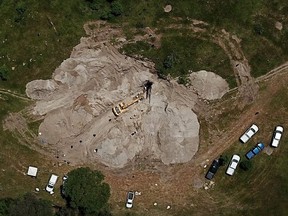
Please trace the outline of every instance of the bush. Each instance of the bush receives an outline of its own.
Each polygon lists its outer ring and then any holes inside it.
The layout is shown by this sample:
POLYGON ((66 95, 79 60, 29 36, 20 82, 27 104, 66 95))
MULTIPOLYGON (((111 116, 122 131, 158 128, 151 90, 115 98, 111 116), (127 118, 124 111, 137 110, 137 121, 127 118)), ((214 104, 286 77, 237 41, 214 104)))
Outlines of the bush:
POLYGON ((164 59, 163 63, 163 67, 166 69, 168 69, 172 68, 174 63, 175 63, 175 56, 173 53, 169 55, 164 59))
POLYGON ((227 164, 228 160, 228 156, 226 155, 220 155, 219 162, 220 166, 225 166, 227 164))
MULTIPOLYGON (((5 198, 0 200, 0 216, 8 216, 6 215, 13 216, 50 216, 54 215, 52 205, 48 200, 38 199, 35 195, 27 193, 29 194, 26 194, 22 197, 15 199, 9 198, 5 198)), ((73 216, 75 215, 70 215, 73 216)))
POLYGON ((242 170, 247 171, 251 169, 252 167, 252 162, 249 160, 244 160, 246 161, 241 161, 239 165, 242 170))
POLYGON ((0 202, 0 214, 1 216, 8 215, 9 215, 11 206, 11 205, 16 201, 10 198, 4 198, 6 199, 1 199, 0 202))
POLYGON ((4 65, 0 67, 0 80, 5 81, 7 81, 8 77, 8 72, 9 72, 8 68, 4 65))
POLYGON ((115 16, 120 16, 123 12, 123 8, 120 2, 119 1, 115 1, 111 3, 111 13, 115 16))
POLYGON ((185 85, 186 86, 190 84, 190 79, 186 76, 188 75, 182 75, 180 76, 179 76, 177 81, 179 85, 180 84, 185 85))
POLYGON ((105 20, 109 20, 113 17, 112 16, 110 9, 106 8, 104 8, 101 13, 100 18, 100 19, 105 20))

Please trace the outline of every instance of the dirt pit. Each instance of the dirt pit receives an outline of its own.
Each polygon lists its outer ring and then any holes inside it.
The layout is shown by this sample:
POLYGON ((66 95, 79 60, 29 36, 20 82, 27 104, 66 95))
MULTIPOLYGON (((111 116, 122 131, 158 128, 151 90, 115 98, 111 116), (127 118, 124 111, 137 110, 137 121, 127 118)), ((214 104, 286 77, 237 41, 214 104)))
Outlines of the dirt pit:
MULTIPOLYGON (((136 156, 141 157, 142 152, 148 153, 153 159, 159 160, 166 164, 185 163, 192 159, 198 149, 199 141, 199 123, 196 114, 192 111, 199 96, 196 89, 198 84, 192 88, 186 88, 173 81, 159 80, 154 72, 154 64, 147 62, 139 61, 121 54, 112 46, 108 43, 96 41, 91 38, 82 38, 81 43, 74 48, 70 58, 64 61, 55 71, 51 80, 35 80, 26 85, 26 94, 36 101, 32 114, 46 116, 39 128, 39 139, 43 145, 51 150, 57 159, 76 165, 99 162, 111 167, 119 168, 123 167, 136 156), (129 103, 136 94, 144 92, 143 84, 147 79, 153 82, 150 98, 145 98, 128 107, 128 109, 116 117, 111 110, 121 102, 129 103)), ((220 78, 218 97, 222 97, 228 85, 220 78)), ((207 88, 208 99, 215 89, 207 88)), ((201 88, 201 95, 205 98, 205 91, 201 88)))

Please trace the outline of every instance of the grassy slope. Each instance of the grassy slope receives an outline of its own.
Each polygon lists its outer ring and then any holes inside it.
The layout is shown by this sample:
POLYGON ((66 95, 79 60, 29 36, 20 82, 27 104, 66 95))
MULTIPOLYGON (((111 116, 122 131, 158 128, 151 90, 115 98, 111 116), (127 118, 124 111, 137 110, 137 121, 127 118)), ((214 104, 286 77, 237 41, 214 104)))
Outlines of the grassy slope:
MULTIPOLYGON (((6 65, 10 70, 9 73, 8 81, 0 81, 0 87, 10 89, 14 91, 24 92, 26 83, 32 80, 49 78, 54 70, 63 60, 69 56, 73 46, 77 44, 81 36, 84 36, 83 25, 84 22, 94 17, 99 17, 99 13, 92 13, 81 0, 51 1, 38 1, 34 0, 22 1, 12 1, 4 0, 0 2, 0 17, 2 21, 0 25, 0 65, 6 65), (49 18, 56 28, 56 32, 50 23, 49 18), (10 68, 15 67, 15 71, 10 68)), ((59 194, 59 187, 61 180, 58 182, 55 195, 51 196, 47 193, 42 191, 47 183, 50 173, 54 172, 60 175, 67 171, 67 167, 63 166, 59 167, 55 167, 51 161, 40 154, 20 144, 15 135, 3 130, 1 126, 0 131, 0 145, 1 149, 0 156, 0 187, 1 191, 0 198, 7 197, 16 197, 24 193, 35 191, 36 186, 40 188, 39 195, 54 201, 54 203, 59 203, 63 202, 59 194), (39 174, 36 180, 24 175, 27 171, 29 165, 39 166, 39 174)), ((24 108, 27 104, 18 99, 5 95, 0 95, 0 118, 1 122, 9 112, 17 112, 24 108)), ((29 127, 36 133, 39 122, 29 123, 29 127)))
MULTIPOLYGON (((281 32, 274 27, 276 21, 280 21, 285 26, 288 22, 287 16, 288 4, 285 0, 276 0, 272 1, 266 0, 249 0, 239 1, 233 0, 225 1, 221 0, 204 2, 199 0, 187 1, 157 1, 157 4, 163 6, 170 2, 174 9, 169 14, 165 14, 161 8, 154 9, 156 4, 153 0, 141 1, 136 5, 131 1, 121 0, 125 7, 126 11, 125 15, 121 21, 127 22, 133 27, 139 27, 152 26, 160 29, 164 27, 167 22, 162 22, 163 19, 169 20, 173 17, 181 17, 185 19, 187 17, 203 20, 218 28, 224 28, 232 33, 236 33, 242 40, 243 49, 252 67, 252 75, 257 77, 266 73, 273 68, 285 62, 288 58, 288 31, 285 27, 281 32)), ((219 63, 225 67, 219 70, 217 62, 218 59, 212 59, 211 68, 226 79, 228 73, 232 74, 232 70, 228 62, 219 63)), ((155 50, 162 55, 166 56, 170 55, 170 50, 175 47, 173 43, 163 43, 160 51, 155 50)), ((196 46, 183 46, 188 38, 183 38, 178 41, 177 50, 192 50, 196 46)), ((207 54, 205 50, 198 50, 197 58, 204 61, 207 54)), ((172 76, 179 76, 179 71, 177 66, 170 71, 172 76)), ((181 56, 183 62, 188 62, 192 59, 188 56, 181 56)), ((235 81, 228 77, 228 81, 231 87, 235 87, 235 81)), ((192 61, 189 68, 197 68, 198 64, 192 61)), ((162 58, 156 62, 160 68, 164 62, 162 58)), ((218 53, 218 49, 216 45, 212 46, 214 53, 218 53)), ((146 57, 152 52, 142 52, 146 57)), ((206 68, 211 61, 205 61, 206 68)), ((171 41, 180 38, 172 37, 171 41)), ((182 74, 188 73, 186 69, 182 74)), ((139 49, 134 52, 139 54, 139 49)), ((194 39, 196 44, 198 39, 194 39)))
POLYGON ((55 68, 59 66, 61 62, 69 56, 73 47, 79 43, 80 36, 84 36, 83 24, 88 20, 99 17, 100 12, 89 10, 88 4, 80 0, 71 0, 39 1, 35 0, 21 1, 14 1, 2 0, 0 4, 0 19, 5 21, 0 23, 0 40, 1 44, 0 55, 0 65, 6 65, 10 70, 8 81, 4 82, 0 82, 0 87, 4 87, 24 92, 26 83, 35 79, 45 79, 50 78, 55 68), (10 69, 14 66, 15 70, 10 69))
POLYGON ((139 42, 135 44, 129 44, 124 47, 123 50, 126 54, 131 55, 136 52, 150 59, 156 63, 157 70, 163 75, 167 76, 168 74, 179 77, 187 75, 189 70, 196 71, 203 70, 212 71, 220 75, 228 81, 231 87, 235 87, 236 85, 233 72, 230 67, 230 63, 228 58, 220 47, 211 42, 193 38, 188 35, 182 36, 177 35, 177 32, 170 33, 162 38, 162 47, 159 49, 155 49, 151 47, 147 43, 139 42), (172 58, 172 68, 165 68, 163 64, 167 58, 172 58))

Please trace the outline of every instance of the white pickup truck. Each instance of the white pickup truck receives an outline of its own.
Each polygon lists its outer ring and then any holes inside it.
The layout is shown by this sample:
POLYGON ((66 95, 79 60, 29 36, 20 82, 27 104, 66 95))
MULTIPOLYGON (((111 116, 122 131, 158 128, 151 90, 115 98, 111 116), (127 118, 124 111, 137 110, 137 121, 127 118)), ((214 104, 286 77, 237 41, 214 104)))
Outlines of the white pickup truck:
POLYGON ((58 178, 58 176, 54 174, 51 174, 51 176, 48 183, 46 187, 46 191, 50 193, 52 192, 53 194, 53 190, 58 178))
POLYGON ((248 141, 249 139, 257 133, 259 129, 257 125, 253 124, 254 125, 251 125, 249 129, 246 130, 244 134, 240 137, 240 141, 243 143, 249 142, 248 141))

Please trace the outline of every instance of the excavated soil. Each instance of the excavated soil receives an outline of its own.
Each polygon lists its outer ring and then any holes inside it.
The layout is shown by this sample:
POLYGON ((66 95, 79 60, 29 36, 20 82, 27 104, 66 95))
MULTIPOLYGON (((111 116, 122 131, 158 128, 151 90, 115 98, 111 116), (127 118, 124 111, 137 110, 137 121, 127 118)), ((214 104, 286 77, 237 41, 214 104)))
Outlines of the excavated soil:
POLYGON ((139 61, 121 54, 107 42, 100 41, 94 37, 81 38, 81 43, 74 48, 70 58, 64 61, 55 71, 51 80, 36 80, 27 84, 26 89, 27 96, 36 101, 33 111, 34 115, 46 116, 39 128, 39 137, 42 141, 40 145, 45 145, 58 159, 75 165, 99 162, 110 167, 120 168, 126 166, 135 156, 148 155, 151 160, 159 160, 165 164, 183 163, 190 161, 198 150, 199 140, 199 123, 197 117, 193 110, 199 97, 206 99, 219 99, 229 90, 226 81, 213 73, 201 71, 191 78, 191 86, 187 88, 176 83, 158 79, 154 71, 154 65, 149 62, 139 61), (121 102, 129 103, 136 94, 143 92, 143 84, 147 79, 153 82, 151 94, 151 98, 144 99, 130 106, 127 111, 115 117, 112 112, 112 108, 121 102), (203 88, 204 85, 213 80, 213 88, 203 88))

